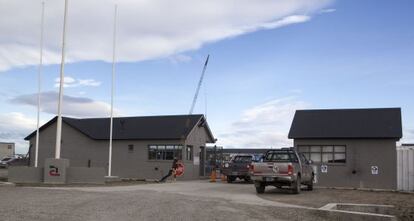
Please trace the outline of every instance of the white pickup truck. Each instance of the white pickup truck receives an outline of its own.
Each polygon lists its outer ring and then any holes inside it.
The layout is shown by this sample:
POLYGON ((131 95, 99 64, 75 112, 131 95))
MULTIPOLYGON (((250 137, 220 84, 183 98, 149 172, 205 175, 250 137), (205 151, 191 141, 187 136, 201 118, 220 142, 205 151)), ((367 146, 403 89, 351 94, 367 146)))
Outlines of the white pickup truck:
POLYGON ((307 186, 308 191, 313 189, 314 172, 310 162, 305 158, 303 154, 299 153, 293 148, 284 148, 280 149, 268 150, 263 158, 262 162, 254 162, 250 167, 251 178, 254 182, 257 194, 264 193, 265 187, 269 185, 281 188, 284 186, 289 186, 292 190, 292 192, 297 194, 300 193, 302 184, 307 186))

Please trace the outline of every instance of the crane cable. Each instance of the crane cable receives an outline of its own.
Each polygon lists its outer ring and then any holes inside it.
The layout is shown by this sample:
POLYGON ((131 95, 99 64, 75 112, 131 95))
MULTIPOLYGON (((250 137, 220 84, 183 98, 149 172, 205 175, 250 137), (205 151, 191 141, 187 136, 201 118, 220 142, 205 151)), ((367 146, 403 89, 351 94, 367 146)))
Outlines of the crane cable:
POLYGON ((198 96, 200 90, 204 77, 205 73, 208 63, 209 59, 209 55, 208 55, 204 65, 202 73, 199 81, 197 87, 195 95, 193 99, 191 107, 189 113, 189 115, 193 115, 192 114, 194 110, 195 106, 198 96))

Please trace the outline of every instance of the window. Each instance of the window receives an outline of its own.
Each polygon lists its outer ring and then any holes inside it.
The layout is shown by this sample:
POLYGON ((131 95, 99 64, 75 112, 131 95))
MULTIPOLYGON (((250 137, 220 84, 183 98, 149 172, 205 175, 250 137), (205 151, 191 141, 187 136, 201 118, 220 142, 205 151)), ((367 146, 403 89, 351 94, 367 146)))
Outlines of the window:
POLYGON ((245 163, 249 163, 252 162, 252 156, 236 156, 233 160, 233 162, 245 163))
POLYGON ((134 145, 130 144, 129 146, 128 144, 128 152, 131 153, 134 151, 134 145))
POLYGON ((189 161, 193 160, 193 146, 189 145, 187 145, 186 152, 186 160, 190 160, 189 161))
POLYGON ((330 145, 318 146, 314 145, 316 146, 298 146, 299 153, 303 153, 303 154, 306 158, 311 160, 316 163, 346 163, 346 146, 342 145, 330 145))
POLYGON ((9 150, 12 149, 12 145, 8 145, 8 148, 9 150))
POLYGON ((265 157, 264 161, 277 162, 298 162, 298 160, 295 154, 291 151, 271 151, 273 152, 268 152, 265 157))
POLYGON ((151 160, 172 160, 176 157, 178 159, 182 159, 182 146, 180 145, 149 145, 148 150, 148 159, 151 160))

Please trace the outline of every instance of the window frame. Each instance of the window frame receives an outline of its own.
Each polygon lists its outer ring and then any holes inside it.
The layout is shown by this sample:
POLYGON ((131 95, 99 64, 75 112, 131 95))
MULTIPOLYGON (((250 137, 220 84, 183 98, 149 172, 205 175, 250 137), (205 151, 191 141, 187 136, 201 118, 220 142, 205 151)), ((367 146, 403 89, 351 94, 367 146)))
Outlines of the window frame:
POLYGON ((173 161, 174 157, 177 157, 178 160, 182 160, 183 156, 183 145, 181 144, 151 144, 147 145, 147 160, 152 161, 173 161), (172 159, 166 159, 168 153, 172 150, 173 154, 172 159), (154 152, 154 149, 151 147, 155 147, 155 153, 154 157, 153 159, 150 152, 154 152), (172 146, 174 148, 167 148, 167 146, 170 147, 172 146))
POLYGON ((194 146, 192 145, 186 145, 185 154, 185 160, 188 161, 193 161, 194 150, 194 146), (190 148, 190 152, 189 150, 190 148))
POLYGON ((297 149, 299 153, 303 154, 306 158, 312 160, 312 161, 314 165, 315 164, 337 165, 346 165, 348 156, 347 153, 347 145, 343 144, 339 144, 317 145, 311 144, 313 145, 297 145, 297 149), (344 161, 346 162, 335 162, 335 155, 337 154, 344 154, 344 161), (332 160, 330 160, 334 162, 323 162, 323 155, 326 154, 331 154, 332 160), (311 157, 312 154, 318 154, 320 160, 319 162, 313 161, 311 157), (343 147, 344 149, 345 150, 336 152, 336 147, 343 147), (312 151, 312 147, 319 147, 319 151, 312 151), (332 147, 332 151, 323 150, 327 148, 325 147, 332 147), (306 149, 308 151, 302 151, 306 149))

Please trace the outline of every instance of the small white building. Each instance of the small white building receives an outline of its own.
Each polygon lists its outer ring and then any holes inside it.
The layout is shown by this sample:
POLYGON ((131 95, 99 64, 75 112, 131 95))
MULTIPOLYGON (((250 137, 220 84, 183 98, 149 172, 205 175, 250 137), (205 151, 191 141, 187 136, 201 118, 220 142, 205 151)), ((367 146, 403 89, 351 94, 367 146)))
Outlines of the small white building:
POLYGON ((11 157, 15 155, 15 145, 14 143, 0 142, 0 160, 6 157, 11 157))

